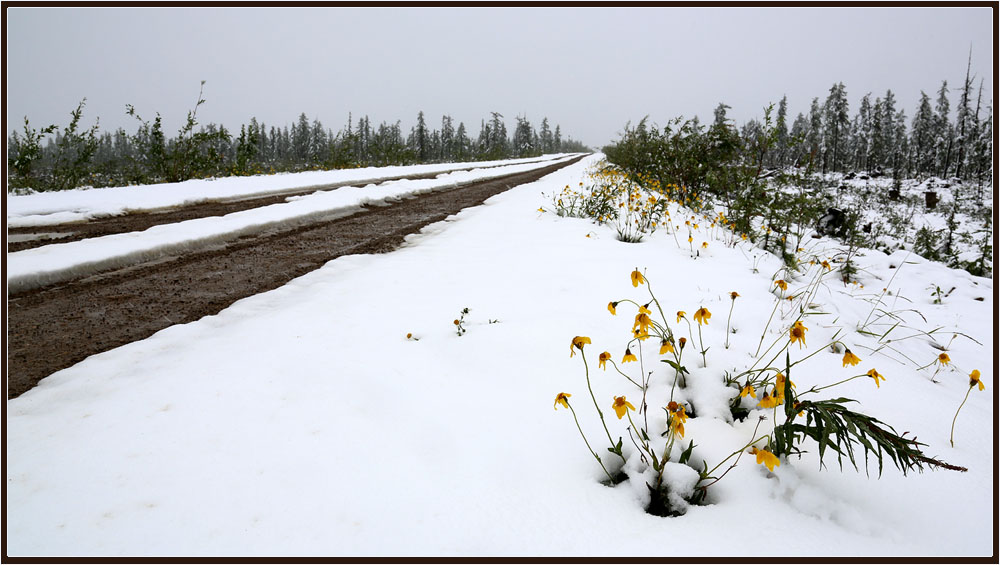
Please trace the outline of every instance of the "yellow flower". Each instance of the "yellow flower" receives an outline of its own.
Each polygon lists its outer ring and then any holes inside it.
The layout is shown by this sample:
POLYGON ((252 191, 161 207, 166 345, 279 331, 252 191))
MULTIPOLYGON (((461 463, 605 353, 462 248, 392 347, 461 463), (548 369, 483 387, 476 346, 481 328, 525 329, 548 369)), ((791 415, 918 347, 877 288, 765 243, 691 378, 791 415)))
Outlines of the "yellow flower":
POLYGON ((592 343, 589 337, 577 336, 572 339, 571 345, 571 357, 575 355, 573 348, 576 347, 582 351, 584 345, 592 343))
POLYGON ((688 241, 690 243, 694 242, 693 241, 693 237, 691 236, 689 236, 688 241))
POLYGON ((649 315, 653 313, 648 309, 648 303, 645 305, 640 305, 639 308, 639 313, 649 315))
POLYGON ((985 387, 983 383, 980 379, 981 374, 979 370, 973 370, 970 376, 970 388, 974 386, 978 385, 978 390, 982 391, 985 387))
POLYGON ((748 396, 753 397, 751 398, 756 398, 756 394, 755 389, 752 385, 748 384, 740 390, 740 396, 742 398, 748 396))
POLYGON ((821 266, 825 267, 828 270, 832 270, 832 269, 829 263, 825 260, 821 262, 821 266))
POLYGON ((772 453, 766 449, 758 450, 755 446, 751 450, 751 454, 755 454, 757 464, 764 464, 772 473, 775 466, 780 466, 780 460, 772 453))
POLYGON ((619 302, 609 302, 608 307, 609 312, 613 315, 616 315, 616 307, 618 303, 619 302))
POLYGON ((681 337, 680 339, 679 337, 679 345, 682 350, 685 347, 687 339, 685 337, 681 337))
POLYGON ((672 431, 677 437, 684 437, 684 424, 688 417, 686 414, 684 406, 672 401, 668 405, 668 410, 670 413, 670 420, 669 424, 672 431))
POLYGON ((636 328, 640 328, 641 333, 648 333, 648 329, 651 323, 651 320, 648 314, 640 313, 636 315, 634 324, 632 328, 635 332, 636 328))
POLYGON ((849 365, 856 366, 861 360, 857 356, 853 354, 848 347, 843 357, 843 368, 849 365))
POLYGON ((732 301, 733 300, 734 300, 741 295, 734 291, 730 293, 732 301))
POLYGON ((694 320, 700 324, 707 324, 712 315, 706 308, 702 307, 693 315, 694 320))
POLYGON ((867 372, 867 375, 873 378, 877 387, 877 388, 881 388, 880 387, 879 379, 886 380, 885 377, 879 374, 874 368, 867 372))
POLYGON ((707 249, 708 247, 708 243, 707 241, 702 243, 702 247, 703 249, 707 249))
POLYGON ((658 354, 662 355, 668 353, 672 353, 675 351, 672 343, 665 339, 661 340, 661 347, 658 354))
POLYGON ((804 345, 806 345, 805 340, 805 331, 809 330, 803 325, 801 321, 797 321, 793 326, 790 331, 790 339, 793 344, 799 341, 800 349, 804 345))
POLYGON ((633 362, 637 361, 637 357, 629 350, 631 349, 627 347, 627 348, 622 361, 624 363, 629 362, 633 362))
POLYGON ((780 279, 774 282, 782 291, 787 291, 788 286, 786 282, 782 279, 780 279))
POLYGON ((757 406, 765 409, 769 408, 773 408, 777 406, 782 403, 782 399, 781 399, 776 396, 772 396, 765 392, 757 406))
POLYGON ((545 210, 545 209, 541 207, 537 210, 540 212, 543 212, 544 214, 545 210))
POLYGON ((948 365, 950 362, 950 358, 947 353, 942 353, 938 356, 937 361, 942 365, 948 365))
POLYGON ((642 274, 636 268, 631 274, 631 280, 634 287, 636 287, 640 284, 644 284, 645 280, 642 274))
POLYGON ((677 314, 677 323, 678 323, 685 317, 686 313, 685 311, 678 311, 677 314))
MULTIPOLYGON (((776 375, 776 380, 774 389, 774 393, 783 403, 785 386, 786 376, 779 372, 776 375)), ((795 388, 794 382, 789 381, 791 387, 795 388)))
POLYGON ((628 410, 635 410, 634 406, 625 399, 625 396, 619 396, 621 397, 616 397, 612 406, 616 413, 618 419, 622 419, 626 414, 628 410))
POLYGON ((599 368, 606 369, 605 363, 612 358, 609 352, 602 352, 599 356, 599 368))
POLYGON ((412 339, 412 333, 407 333, 406 338, 408 339, 412 339))
POLYGON ((572 396, 571 394, 562 392, 556 396, 554 404, 554 410, 557 410, 559 404, 563 405, 566 408, 570 408, 568 401, 568 398, 572 396))

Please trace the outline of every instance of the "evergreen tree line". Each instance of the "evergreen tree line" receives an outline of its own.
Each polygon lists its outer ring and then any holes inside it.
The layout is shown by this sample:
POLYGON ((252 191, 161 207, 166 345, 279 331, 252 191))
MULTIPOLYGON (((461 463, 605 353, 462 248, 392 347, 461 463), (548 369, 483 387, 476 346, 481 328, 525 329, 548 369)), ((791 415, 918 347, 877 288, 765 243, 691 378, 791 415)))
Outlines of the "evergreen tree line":
POLYGON ((526 117, 517 116, 513 133, 509 135, 502 115, 493 111, 489 119, 481 121, 479 135, 473 138, 462 121, 456 125, 450 115, 442 115, 440 128, 429 128, 422 111, 418 113, 416 125, 405 134, 398 121, 374 125, 368 116, 355 120, 349 113, 346 125, 336 133, 302 113, 291 126, 269 126, 253 118, 236 132, 217 124, 198 125, 197 110, 206 101, 200 97, 176 136, 167 138, 159 113, 151 121, 142 118, 130 104, 125 111, 140 124, 133 135, 120 128, 114 132, 100 132, 98 123, 85 131, 80 124, 86 99, 72 112, 70 124, 60 129, 53 125, 34 130, 25 116, 23 131, 8 135, 8 189, 60 190, 83 186, 110 186, 181 181, 192 178, 324 169, 531 157, 548 153, 588 151, 584 144, 564 136, 559 125, 552 129, 546 117, 536 129, 526 117))
MULTIPOLYGON (((952 102, 947 81, 943 80, 934 100, 923 90, 912 118, 908 118, 903 108, 898 107, 894 93, 890 90, 872 100, 871 92, 863 96, 854 115, 850 115, 846 89, 842 81, 833 85, 824 101, 814 97, 807 114, 800 113, 789 123, 787 112, 787 97, 783 97, 778 105, 774 128, 775 139, 764 158, 764 164, 772 168, 809 164, 817 171, 864 172, 887 172, 898 178, 955 177, 980 183, 992 180, 993 120, 992 101, 983 101, 983 80, 976 86, 970 73, 972 57, 965 79, 953 96, 958 97, 954 120, 950 119, 952 102)), ((744 140, 764 136, 765 124, 756 119, 745 124, 740 132, 744 140)), ((716 111, 716 121, 725 121, 726 105, 720 104, 716 111)))

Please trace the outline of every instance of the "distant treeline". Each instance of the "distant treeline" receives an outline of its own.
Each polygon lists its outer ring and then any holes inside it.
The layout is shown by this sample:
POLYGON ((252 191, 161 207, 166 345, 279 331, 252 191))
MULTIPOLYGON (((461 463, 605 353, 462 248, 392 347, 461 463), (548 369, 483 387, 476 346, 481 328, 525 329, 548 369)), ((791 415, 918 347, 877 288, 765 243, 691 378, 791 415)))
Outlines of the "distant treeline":
MULTIPOLYGON (((853 117, 849 113, 846 89, 843 83, 833 84, 825 101, 814 97, 808 114, 799 113, 793 120, 787 114, 787 97, 782 98, 775 112, 773 105, 765 110, 765 116, 737 127, 726 116, 729 105, 720 103, 714 112, 714 123, 708 127, 701 126, 697 118, 673 120, 663 131, 649 130, 645 120, 635 128, 626 127, 622 140, 604 150, 621 159, 658 160, 654 155, 671 156, 664 163, 674 161, 681 154, 694 160, 749 161, 762 167, 776 169, 792 166, 808 167, 817 172, 881 172, 900 178, 937 176, 942 178, 955 177, 981 184, 993 180, 993 109, 991 100, 983 100, 981 80, 977 90, 967 69, 965 81, 957 92, 957 107, 954 120, 950 119, 951 103, 947 81, 943 81, 936 94, 935 103, 924 91, 911 119, 898 105, 891 89, 873 100, 870 92, 863 96, 853 117)), ((702 167, 697 175, 704 175, 709 167, 702 167)), ((684 178, 676 177, 668 182, 682 182, 684 178)))
POLYGON ((502 115, 493 111, 489 119, 481 121, 478 137, 471 137, 462 121, 456 126, 449 115, 442 116, 440 129, 429 128, 421 111, 416 124, 405 137, 399 121, 374 126, 367 115, 355 120, 349 113, 347 124, 336 134, 317 119, 310 121, 303 112, 292 126, 270 127, 253 118, 236 133, 216 124, 198 125, 197 110, 206 100, 200 98, 177 135, 169 139, 164 133, 159 113, 151 121, 142 118, 131 105, 125 109, 140 124, 132 135, 122 128, 114 132, 100 132, 97 125, 83 131, 80 126, 85 100, 71 113, 71 122, 60 130, 55 124, 34 130, 25 116, 23 131, 8 136, 8 189, 60 190, 83 186, 111 186, 181 181, 194 178, 295 171, 440 162, 490 160, 536 156, 547 153, 588 151, 582 143, 564 137, 558 124, 553 130, 545 117, 537 129, 524 117, 517 117, 513 133, 509 135, 502 115))

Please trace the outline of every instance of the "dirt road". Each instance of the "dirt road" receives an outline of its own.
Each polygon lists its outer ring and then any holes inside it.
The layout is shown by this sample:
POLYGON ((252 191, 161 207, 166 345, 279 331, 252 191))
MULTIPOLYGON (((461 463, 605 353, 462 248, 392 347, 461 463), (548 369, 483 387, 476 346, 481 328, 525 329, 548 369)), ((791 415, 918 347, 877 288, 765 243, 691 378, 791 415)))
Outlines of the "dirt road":
POLYGON ((220 248, 201 251, 9 296, 8 301, 8 398, 15 398, 35 386, 40 379, 93 355, 147 337, 164 328, 215 314, 239 299, 276 288, 345 254, 388 252, 397 247, 407 235, 520 184, 530 183, 581 158, 413 198, 387 206, 371 207, 352 216, 282 231, 270 231, 242 238, 220 248))

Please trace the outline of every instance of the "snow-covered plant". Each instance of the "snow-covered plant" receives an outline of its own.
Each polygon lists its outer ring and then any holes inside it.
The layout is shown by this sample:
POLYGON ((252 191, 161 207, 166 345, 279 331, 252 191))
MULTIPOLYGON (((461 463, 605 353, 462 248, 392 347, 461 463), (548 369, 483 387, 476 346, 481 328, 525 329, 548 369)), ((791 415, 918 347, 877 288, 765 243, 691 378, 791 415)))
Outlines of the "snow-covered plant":
POLYGON ((467 331, 463 324, 464 324, 466 315, 470 314, 469 313, 469 308, 465 307, 460 313, 460 317, 454 320, 453 324, 456 328, 456 334, 460 337, 467 331))

